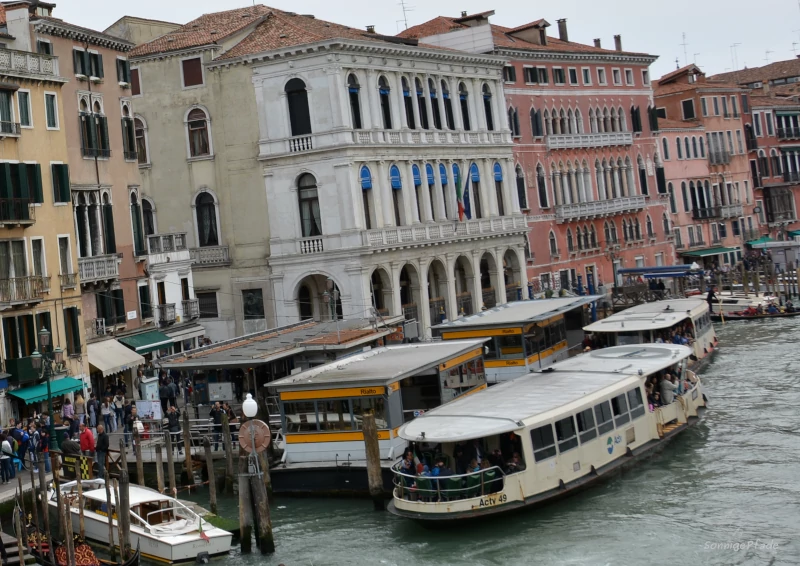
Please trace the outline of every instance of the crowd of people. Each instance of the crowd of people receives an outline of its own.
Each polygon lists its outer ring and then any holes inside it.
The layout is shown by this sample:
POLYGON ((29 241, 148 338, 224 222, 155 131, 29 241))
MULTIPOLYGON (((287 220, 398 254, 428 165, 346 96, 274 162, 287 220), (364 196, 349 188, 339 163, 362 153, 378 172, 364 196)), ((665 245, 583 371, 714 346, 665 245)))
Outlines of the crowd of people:
POLYGON ((674 402, 676 397, 684 394, 691 390, 697 380, 688 372, 684 373, 679 365, 667 370, 663 371, 649 377, 645 385, 648 403, 651 411, 658 407, 669 405, 674 402))

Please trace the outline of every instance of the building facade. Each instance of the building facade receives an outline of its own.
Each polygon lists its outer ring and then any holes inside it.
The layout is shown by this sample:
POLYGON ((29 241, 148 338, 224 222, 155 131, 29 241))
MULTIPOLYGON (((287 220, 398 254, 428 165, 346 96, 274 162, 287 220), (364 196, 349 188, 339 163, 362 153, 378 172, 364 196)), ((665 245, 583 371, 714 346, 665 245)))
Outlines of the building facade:
POLYGON ((734 84, 708 80, 698 67, 690 65, 662 77, 655 88, 655 99, 659 116, 661 153, 664 163, 670 207, 673 211, 674 235, 679 263, 698 263, 707 267, 737 264, 744 252, 746 242, 758 239, 761 234, 761 223, 757 215, 750 168, 748 133, 750 117, 749 102, 743 89, 734 84))
POLYGON ((512 29, 489 24, 493 11, 456 18, 439 17, 401 33, 405 37, 417 37, 421 42, 502 56, 509 59, 503 70, 505 98, 503 119, 514 139, 514 179, 522 208, 528 212, 530 227, 527 273, 535 293, 585 287, 590 273, 594 283, 613 284, 617 268, 671 263, 670 230, 664 231, 665 190, 656 140, 649 65, 656 59, 650 55, 625 52, 617 35, 614 50, 603 49, 598 39, 592 47, 569 41, 566 20, 558 20, 559 38, 548 36, 549 23, 542 19, 512 29))

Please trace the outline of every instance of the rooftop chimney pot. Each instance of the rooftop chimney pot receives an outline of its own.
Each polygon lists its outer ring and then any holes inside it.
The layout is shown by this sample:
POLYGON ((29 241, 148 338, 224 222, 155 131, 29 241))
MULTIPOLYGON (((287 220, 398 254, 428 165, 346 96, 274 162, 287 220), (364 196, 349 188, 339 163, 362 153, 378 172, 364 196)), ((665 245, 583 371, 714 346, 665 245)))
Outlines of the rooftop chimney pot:
POLYGON ((602 47, 600 38, 595 38, 594 41, 594 45, 596 48, 600 48, 602 47))
POLYGON ((468 14, 468 12, 466 11, 462 11, 461 13, 461 17, 466 17, 468 14))
POLYGON ((567 19, 559 19, 557 21, 559 33, 559 39, 562 41, 567 42, 569 41, 568 36, 567 23, 567 19))
POLYGON ((614 36, 615 46, 615 50, 621 52, 622 50, 622 44, 621 35, 616 35, 614 36))
POLYGON ((369 25, 367 26, 366 27, 366 31, 369 33, 375 33, 375 26, 373 25, 369 25))

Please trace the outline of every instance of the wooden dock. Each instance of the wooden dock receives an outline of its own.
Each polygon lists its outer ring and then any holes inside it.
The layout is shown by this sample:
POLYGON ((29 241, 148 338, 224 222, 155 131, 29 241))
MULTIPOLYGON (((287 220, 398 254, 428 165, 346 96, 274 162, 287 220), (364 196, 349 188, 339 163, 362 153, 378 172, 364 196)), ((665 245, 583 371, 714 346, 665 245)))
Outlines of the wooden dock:
MULTIPOLYGON (((19 566, 20 562, 17 539, 3 532, 0 532, 0 536, 4 544, 8 558, 6 564, 9 566, 19 566)), ((35 563, 35 559, 26 547, 23 554, 25 564, 31 564, 35 563)))

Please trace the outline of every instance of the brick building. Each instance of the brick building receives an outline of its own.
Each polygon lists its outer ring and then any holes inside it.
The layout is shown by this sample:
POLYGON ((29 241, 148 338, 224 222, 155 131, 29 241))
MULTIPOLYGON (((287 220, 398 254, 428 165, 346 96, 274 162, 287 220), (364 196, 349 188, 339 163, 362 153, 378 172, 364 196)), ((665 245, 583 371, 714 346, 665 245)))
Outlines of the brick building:
POLYGON ((654 132, 657 128, 648 69, 655 56, 623 51, 620 36, 615 37, 615 49, 603 49, 599 39, 592 46, 569 41, 566 20, 558 20, 558 39, 547 34, 548 22, 542 19, 510 29, 489 23, 491 12, 456 17, 440 17, 411 28, 399 35, 429 44, 503 56, 510 59, 503 72, 508 125, 514 139, 515 175, 520 202, 530 218, 528 276, 536 291, 574 287, 590 273, 596 274, 597 282, 611 283, 618 268, 669 264, 673 255, 670 230, 663 230, 666 222, 666 189, 654 132))

